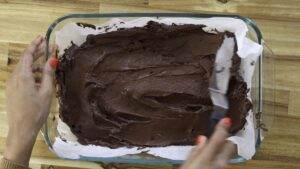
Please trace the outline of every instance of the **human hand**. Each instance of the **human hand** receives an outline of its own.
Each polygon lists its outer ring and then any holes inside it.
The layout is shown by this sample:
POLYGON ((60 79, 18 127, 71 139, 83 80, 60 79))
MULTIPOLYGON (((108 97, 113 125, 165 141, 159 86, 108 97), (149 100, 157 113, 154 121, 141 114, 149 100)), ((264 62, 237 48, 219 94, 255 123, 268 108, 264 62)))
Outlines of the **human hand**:
MULTIPOLYGON (((7 111, 9 129, 6 142, 6 149, 4 154, 4 158, 13 161, 22 165, 27 166, 29 161, 32 149, 39 131, 46 120, 48 116, 53 92, 53 71, 56 67, 58 62, 56 58, 49 58, 43 68, 33 68, 33 64, 37 59, 45 54, 45 49, 46 41, 42 36, 38 36, 27 48, 22 55, 18 64, 7 82, 6 87, 7 111), (42 81, 35 81, 34 72, 42 72, 42 81)), ((51 47, 50 52, 55 54, 55 47, 51 47)))
POLYGON ((215 128, 215 130, 211 138, 207 141, 207 138, 204 136, 199 136, 197 139, 197 145, 190 154, 190 156, 189 157, 181 167, 181 169, 223 169, 227 167, 227 162, 235 153, 236 149, 235 145, 226 141, 226 139, 229 135, 228 130, 232 124, 231 119, 229 118, 224 118, 219 122, 215 128))

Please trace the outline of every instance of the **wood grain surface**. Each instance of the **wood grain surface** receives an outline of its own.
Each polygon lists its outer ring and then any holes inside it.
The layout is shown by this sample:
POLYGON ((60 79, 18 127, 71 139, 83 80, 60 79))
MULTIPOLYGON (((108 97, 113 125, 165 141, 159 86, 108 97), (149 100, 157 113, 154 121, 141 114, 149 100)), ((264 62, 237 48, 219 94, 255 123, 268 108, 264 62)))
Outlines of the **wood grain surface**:
MULTIPOLYGON (((31 40, 39 34, 44 35, 49 25, 57 18, 63 15, 73 13, 140 12, 187 12, 210 13, 223 13, 238 14, 249 17, 255 20, 263 33, 264 39, 269 47, 274 51, 275 57, 272 59, 266 59, 264 71, 266 72, 264 84, 265 88, 265 106, 264 113, 269 114, 275 113, 272 119, 267 122, 272 126, 261 147, 253 159, 245 163, 229 166, 233 169, 252 169, 256 168, 267 169, 300 169, 300 66, 300 0, 264 0, 122 0, 44 0, 0 0, 0 118, 0 153, 2 154, 4 150, 6 136, 8 128, 5 107, 5 82, 17 62, 19 57, 26 46, 31 40)), ((73 161, 58 159, 48 148, 40 135, 34 148, 30 166, 37 169, 60 169, 65 168, 69 169, 86 168, 112 168, 129 169, 140 168, 144 169, 157 168, 169 169, 178 167, 179 166, 166 165, 162 166, 118 164, 113 164, 105 165, 98 163, 73 161)))

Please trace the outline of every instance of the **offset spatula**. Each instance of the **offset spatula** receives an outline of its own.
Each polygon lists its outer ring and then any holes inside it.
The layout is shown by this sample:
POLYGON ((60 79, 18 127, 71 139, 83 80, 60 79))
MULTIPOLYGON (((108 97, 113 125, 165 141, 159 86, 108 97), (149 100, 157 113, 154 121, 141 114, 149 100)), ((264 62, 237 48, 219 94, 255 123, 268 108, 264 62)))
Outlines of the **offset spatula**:
POLYGON ((218 122, 221 119, 226 115, 228 108, 228 100, 225 92, 220 90, 218 87, 219 86, 217 82, 216 73, 214 70, 212 77, 211 85, 210 85, 209 89, 213 104, 214 104, 213 111, 211 118, 211 127, 210 134, 212 133, 215 126, 218 122))

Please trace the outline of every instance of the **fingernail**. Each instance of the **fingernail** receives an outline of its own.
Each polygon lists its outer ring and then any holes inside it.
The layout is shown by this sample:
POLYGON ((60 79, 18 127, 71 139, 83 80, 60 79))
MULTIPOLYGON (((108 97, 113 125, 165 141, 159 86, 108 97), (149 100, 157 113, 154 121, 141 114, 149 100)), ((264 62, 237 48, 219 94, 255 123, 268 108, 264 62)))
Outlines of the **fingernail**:
POLYGON ((197 145, 201 145, 201 144, 205 143, 206 139, 206 137, 202 135, 199 135, 196 139, 196 143, 197 145))
POLYGON ((232 125, 232 119, 228 117, 224 118, 221 120, 221 123, 229 127, 232 125))
POLYGON ((50 66, 54 69, 56 69, 57 68, 59 63, 58 59, 52 57, 49 62, 50 66))

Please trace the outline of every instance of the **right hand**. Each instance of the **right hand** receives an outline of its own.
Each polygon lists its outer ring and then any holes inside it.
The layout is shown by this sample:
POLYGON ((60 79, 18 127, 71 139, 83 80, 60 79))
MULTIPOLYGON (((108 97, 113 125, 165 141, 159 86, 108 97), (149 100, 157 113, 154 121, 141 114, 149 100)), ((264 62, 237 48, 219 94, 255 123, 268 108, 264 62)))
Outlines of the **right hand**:
POLYGON ((221 120, 220 121, 215 128, 215 130, 211 138, 207 141, 207 138, 204 136, 199 136, 197 140, 197 144, 186 161, 185 162, 181 167, 181 169, 223 169, 227 167, 227 163, 229 159, 233 156, 235 149, 234 145, 231 143, 227 143, 226 139, 229 135, 228 131, 232 123, 230 118, 225 118, 221 120))

